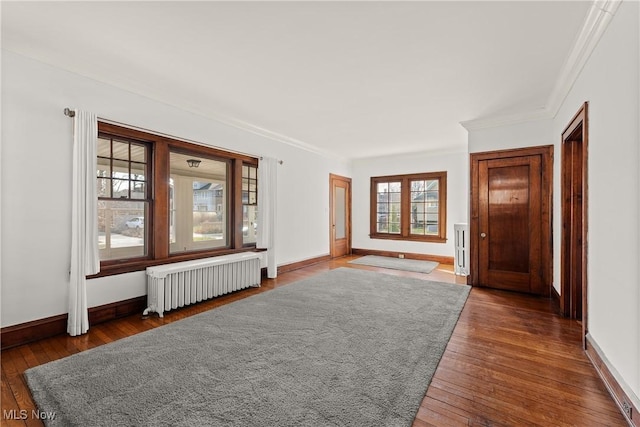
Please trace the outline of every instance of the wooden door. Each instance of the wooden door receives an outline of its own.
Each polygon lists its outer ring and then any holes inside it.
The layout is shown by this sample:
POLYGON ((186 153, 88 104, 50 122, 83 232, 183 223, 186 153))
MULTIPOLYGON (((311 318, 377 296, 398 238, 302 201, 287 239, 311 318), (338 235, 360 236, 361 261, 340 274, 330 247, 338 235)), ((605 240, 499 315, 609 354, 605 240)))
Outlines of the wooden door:
POLYGON ((551 274, 551 201, 550 197, 551 147, 545 147, 542 153, 534 149, 478 154, 472 156, 472 228, 471 232, 472 270, 471 283, 477 285, 547 296, 550 292, 551 274))
POLYGON ((330 176, 330 254, 332 258, 340 257, 351 253, 351 180, 352 179, 332 174, 330 176))
POLYGON ((562 152, 561 171, 562 175, 561 198, 562 223, 560 272, 561 280, 560 307, 563 315, 582 322, 583 342, 586 346, 585 338, 588 330, 587 319, 587 219, 587 205, 588 201, 587 182, 588 129, 587 122, 588 104, 584 103, 564 131, 562 135, 562 152))

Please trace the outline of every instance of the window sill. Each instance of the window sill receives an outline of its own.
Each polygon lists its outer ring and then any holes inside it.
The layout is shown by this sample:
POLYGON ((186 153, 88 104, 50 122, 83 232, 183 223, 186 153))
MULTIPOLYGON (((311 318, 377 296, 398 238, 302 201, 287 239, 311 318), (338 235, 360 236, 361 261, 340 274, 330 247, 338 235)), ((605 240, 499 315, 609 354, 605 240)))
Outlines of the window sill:
POLYGON ((144 271, 148 267, 159 265, 169 264, 177 262, 193 260, 224 255, 233 253, 248 252, 259 252, 263 250, 252 247, 245 247, 241 249, 227 249, 214 252, 203 252, 174 255, 167 258, 161 259, 122 260, 121 262, 113 261, 106 265, 101 265, 101 270, 98 274, 87 276, 86 279, 91 279, 140 271, 144 271))
POLYGON ((398 235, 376 234, 371 234, 368 236, 372 239, 390 240, 413 241, 433 243, 447 243, 447 237, 431 236, 406 236, 398 235))

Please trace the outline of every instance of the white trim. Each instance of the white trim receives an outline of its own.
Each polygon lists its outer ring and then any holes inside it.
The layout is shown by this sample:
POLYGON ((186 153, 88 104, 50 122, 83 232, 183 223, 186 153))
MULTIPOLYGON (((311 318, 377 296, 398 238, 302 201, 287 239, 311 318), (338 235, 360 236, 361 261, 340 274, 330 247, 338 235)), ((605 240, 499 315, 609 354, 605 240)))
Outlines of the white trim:
POLYGON ((540 120, 550 119, 553 117, 545 107, 537 110, 506 115, 472 120, 460 122, 461 125, 468 131, 480 129, 499 127, 540 120))
POLYGON ((334 154, 319 148, 313 145, 291 137, 252 124, 242 120, 227 116, 209 113, 210 114, 206 114, 209 118, 229 126, 264 137, 268 139, 283 143, 306 151, 321 155, 325 157, 337 159, 342 159, 342 158, 334 154))
POLYGON ((607 28, 611 20, 621 3, 621 0, 596 0, 589 11, 582 28, 573 46, 556 82, 555 86, 550 95, 547 101, 546 108, 554 118, 601 37, 607 28))
POLYGON ((526 111, 504 115, 470 120, 459 122, 467 131, 479 129, 498 127, 532 121, 554 118, 590 56, 620 5, 622 0, 595 0, 592 5, 586 17, 581 30, 577 37, 544 107, 531 111, 526 111))

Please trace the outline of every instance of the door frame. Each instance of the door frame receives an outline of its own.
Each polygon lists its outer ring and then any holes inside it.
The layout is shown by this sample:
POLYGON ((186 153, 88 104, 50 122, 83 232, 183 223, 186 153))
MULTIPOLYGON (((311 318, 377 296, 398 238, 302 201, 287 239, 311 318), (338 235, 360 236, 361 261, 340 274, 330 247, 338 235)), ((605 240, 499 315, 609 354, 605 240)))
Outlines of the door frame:
POLYGON ((584 102, 562 133, 561 141, 562 149, 561 174, 562 178, 561 191, 561 210, 562 226, 560 271, 561 281, 560 308, 564 317, 575 318, 573 301, 577 289, 573 289, 570 279, 566 274, 572 267, 572 257, 567 258, 567 251, 571 249, 575 250, 579 245, 581 252, 580 261, 581 269, 581 312, 583 346, 586 345, 586 335, 588 331, 587 318, 587 269, 588 223, 587 219, 588 209, 588 102, 584 102), (580 182, 582 197, 580 209, 581 223, 580 235, 581 239, 581 245, 573 241, 569 241, 573 224, 572 200, 574 179, 568 180, 568 168, 573 164, 570 160, 580 160, 581 171, 580 182), (570 144, 580 143, 581 151, 577 159, 574 153, 569 153, 570 144), (574 136, 577 129, 581 129, 581 137, 576 140, 574 136))
POLYGON ((480 258, 479 201, 480 197, 479 190, 479 162, 486 160, 495 160, 537 155, 541 156, 541 191, 542 195, 541 206, 542 213, 541 226, 541 266, 540 277, 542 281, 542 285, 545 290, 545 295, 550 295, 553 281, 553 243, 552 239, 553 189, 553 155, 554 149, 553 145, 540 146, 473 153, 470 154, 470 273, 468 283, 474 286, 480 286, 479 275, 480 258))
POLYGON ((347 254, 351 254, 352 248, 352 182, 351 178, 346 177, 334 174, 329 174, 329 221, 330 255, 331 259, 336 257, 335 238, 335 229, 334 227, 335 221, 334 198, 335 200, 334 185, 334 181, 340 181, 346 183, 348 187, 347 195, 346 214, 347 218, 345 224, 346 228, 347 250, 347 254))

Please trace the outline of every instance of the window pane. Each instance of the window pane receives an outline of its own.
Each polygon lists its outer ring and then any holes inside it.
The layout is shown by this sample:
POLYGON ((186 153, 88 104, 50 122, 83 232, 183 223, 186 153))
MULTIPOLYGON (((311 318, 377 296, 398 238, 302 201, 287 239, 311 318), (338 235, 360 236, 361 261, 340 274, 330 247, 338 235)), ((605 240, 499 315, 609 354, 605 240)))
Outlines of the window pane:
POLYGON ((98 221, 100 260, 107 260, 120 259, 145 256, 147 235, 145 227, 148 209, 147 202, 140 202, 109 200, 98 200, 98 221))
POLYGON ((378 183, 377 186, 377 191, 379 195, 388 193, 389 189, 389 184, 387 183, 378 183))
POLYGON ((412 193, 411 196, 411 228, 410 233, 414 235, 438 235, 439 228, 438 224, 439 218, 439 213, 438 200, 439 196, 438 187, 439 180, 416 180, 411 182, 412 193))
POLYGON ((146 226, 149 213, 149 202, 147 198, 146 184, 147 167, 145 154, 146 146, 142 144, 131 143, 127 141, 115 141, 108 137, 99 137, 97 145, 98 157, 96 186, 98 198, 99 247, 101 260, 112 260, 144 257, 148 255, 147 250, 148 231, 146 226), (130 154, 130 147, 135 148, 136 155, 140 157, 141 163, 131 163, 129 158, 130 154))
POLYGON ((243 244, 248 244, 256 242, 257 225, 257 206, 247 205, 243 207, 243 244))
POLYGON ((411 181, 411 191, 413 192, 417 192, 424 191, 425 187, 425 181, 423 180, 414 180, 416 181, 411 181))
POLYGON ((146 198, 146 183, 142 181, 131 181, 132 186, 131 193, 131 199, 136 199, 140 200, 146 198))
POLYGON ((376 205, 377 209, 376 214, 377 217, 376 228, 377 233, 391 233, 395 234, 400 232, 401 228, 400 221, 401 223, 401 182, 395 181, 390 182, 379 182, 376 184, 377 198, 376 205))
POLYGON ((97 196, 100 197, 111 197, 111 191, 110 193, 111 185, 111 180, 109 179, 98 178, 97 181, 97 196))
POLYGON ((335 190, 335 238, 337 239, 346 238, 346 206, 347 202, 346 197, 346 189, 342 187, 336 187, 335 190))
POLYGON ((111 140, 109 139, 102 138, 98 138, 97 143, 97 156, 101 157, 105 157, 107 158, 111 157, 111 140))
POLYGON ((243 184, 243 192, 242 196, 243 210, 243 227, 242 225, 243 244, 252 244, 256 243, 257 237, 257 214, 258 210, 257 203, 257 168, 249 165, 243 165, 243 174, 242 178, 243 184))
POLYGON ((117 160, 113 160, 113 164, 112 177, 114 178, 129 179, 129 167, 130 163, 126 161, 117 160))
POLYGON ((130 161, 135 162, 146 163, 146 147, 141 145, 131 143, 131 156, 130 161))
POLYGON ((111 175, 110 159, 98 158, 97 161, 97 176, 100 177, 110 177, 111 175))
POLYGON ((113 190, 112 197, 115 198, 122 198, 124 199, 129 198, 129 181, 120 179, 112 179, 112 186, 113 190))
POLYGON ((127 142, 113 141, 113 158, 128 161, 130 160, 129 153, 129 143, 127 142))
POLYGON ((145 181, 145 175, 146 165, 141 163, 131 163, 131 175, 130 179, 141 181, 145 181))
POLYGON ((185 154, 171 152, 170 157, 170 171, 172 184, 170 194, 170 252, 175 253, 223 247, 228 246, 227 233, 229 226, 226 213, 228 204, 227 195, 227 162, 185 154), (201 160, 197 167, 190 167, 187 160, 201 160))

